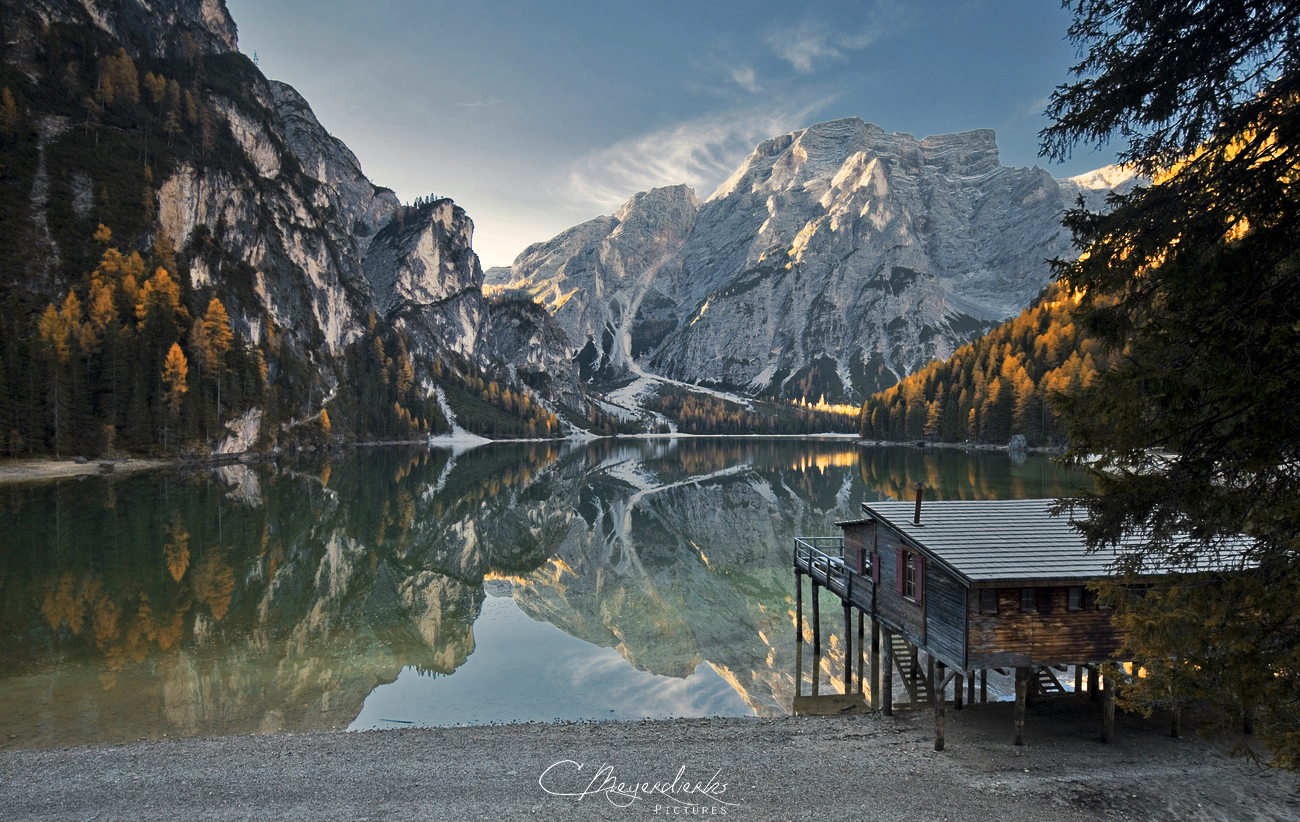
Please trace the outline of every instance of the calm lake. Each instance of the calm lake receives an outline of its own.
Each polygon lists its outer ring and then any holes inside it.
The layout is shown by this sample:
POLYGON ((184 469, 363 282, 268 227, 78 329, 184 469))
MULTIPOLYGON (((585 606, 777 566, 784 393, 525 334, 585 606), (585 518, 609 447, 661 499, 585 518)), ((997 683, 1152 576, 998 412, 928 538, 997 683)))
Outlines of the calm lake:
POLYGON ((787 714, 796 690, 791 543, 796 535, 838 534, 834 521, 858 517, 862 500, 905 497, 919 480, 930 498, 1060 497, 1085 482, 1038 455, 1014 460, 1005 453, 861 446, 842 440, 684 438, 488 445, 458 454, 437 448, 362 449, 304 460, 0 488, 0 746, 14 748, 204 735, 502 722, 787 714))

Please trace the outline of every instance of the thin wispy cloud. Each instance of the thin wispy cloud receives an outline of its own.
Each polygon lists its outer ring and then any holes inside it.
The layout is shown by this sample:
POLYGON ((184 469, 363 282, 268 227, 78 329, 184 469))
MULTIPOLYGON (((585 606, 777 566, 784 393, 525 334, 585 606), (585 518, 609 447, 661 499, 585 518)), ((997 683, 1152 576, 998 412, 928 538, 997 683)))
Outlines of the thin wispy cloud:
POLYGON ((594 206, 606 211, 615 209, 634 193, 652 188, 682 184, 691 185, 700 196, 706 196, 733 172, 760 141, 803 127, 830 100, 822 99, 801 105, 773 106, 712 114, 624 140, 589 154, 572 164, 567 173, 567 189, 575 204, 594 206))
POLYGON ((832 32, 827 24, 819 21, 802 21, 791 29, 770 32, 766 38, 767 43, 778 56, 790 63, 795 70, 804 74, 812 73, 823 65, 845 59, 844 50, 848 47, 841 44, 837 35, 832 32))
POLYGON ((765 38, 766 43, 777 56, 786 61, 800 74, 811 74, 833 63, 847 60, 851 53, 864 50, 888 33, 906 24, 908 11, 891 0, 879 0, 864 10, 861 23, 856 27, 833 26, 823 20, 805 19, 792 26, 770 29, 765 38))
POLYGON ((462 102, 458 103, 457 106, 470 108, 492 106, 499 104, 503 101, 497 99, 492 99, 490 100, 478 101, 462 102))
POLYGON ((747 65, 734 67, 731 72, 731 77, 732 81, 750 93, 759 93, 762 89, 758 82, 756 70, 751 66, 747 65))

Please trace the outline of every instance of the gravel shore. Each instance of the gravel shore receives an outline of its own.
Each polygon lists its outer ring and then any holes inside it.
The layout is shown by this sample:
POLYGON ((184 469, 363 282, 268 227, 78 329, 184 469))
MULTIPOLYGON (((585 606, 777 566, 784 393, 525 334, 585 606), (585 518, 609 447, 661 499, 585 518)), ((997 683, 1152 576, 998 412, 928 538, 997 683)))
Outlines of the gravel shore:
MULTIPOLYGON (((97 460, 78 462, 73 459, 25 459, 21 460, 0 460, 0 486, 14 484, 28 484, 83 476, 100 475, 107 473, 97 460)), ((174 461, 160 459, 125 458, 108 461, 113 463, 112 473, 120 474, 159 469, 174 465, 174 461)))
POLYGON ((1289 820, 1300 818, 1300 802, 1293 777, 1232 758, 1198 738, 1170 739, 1156 723, 1121 716, 1114 744, 1097 742, 1098 718, 1093 707, 1060 702, 1033 707, 1026 747, 1011 746, 1011 705, 989 704, 949 713, 947 751, 933 752, 932 717, 924 712, 827 718, 697 720, 528 725, 217 738, 0 753, 0 813, 6 820, 227 819, 344 820, 601 819, 720 817, 748 820, 1097 820, 1289 820))

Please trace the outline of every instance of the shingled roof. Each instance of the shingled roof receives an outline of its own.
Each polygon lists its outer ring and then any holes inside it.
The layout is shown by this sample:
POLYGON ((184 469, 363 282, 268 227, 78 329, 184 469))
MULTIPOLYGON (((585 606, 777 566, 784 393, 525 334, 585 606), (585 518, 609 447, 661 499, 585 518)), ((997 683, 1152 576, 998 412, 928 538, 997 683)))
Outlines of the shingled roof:
MULTIPOLYGON (((1048 579, 1088 579, 1109 576, 1118 554, 1114 551, 1088 552, 1081 534, 1073 528, 1067 515, 1051 516, 1050 511, 1055 499, 1024 499, 1016 500, 940 500, 923 502, 921 525, 913 525, 914 501, 886 501, 862 503, 864 513, 888 525, 911 543, 935 557, 970 582, 1013 581, 1048 579)), ((1213 564, 1218 566, 1239 565, 1244 538, 1234 556, 1213 564)))

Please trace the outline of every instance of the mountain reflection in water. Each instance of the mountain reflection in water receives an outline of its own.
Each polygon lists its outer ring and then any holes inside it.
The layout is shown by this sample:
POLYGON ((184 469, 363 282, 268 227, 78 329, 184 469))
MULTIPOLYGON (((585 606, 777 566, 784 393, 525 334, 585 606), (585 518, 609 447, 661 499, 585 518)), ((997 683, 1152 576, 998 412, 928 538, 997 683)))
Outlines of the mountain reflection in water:
POLYGON ((29 747, 182 736, 537 719, 785 713, 795 692, 790 545, 794 535, 835 533, 833 522, 856 515, 860 501, 907 494, 919 480, 934 498, 1056 497, 1078 483, 1041 456, 1012 461, 1005 453, 860 447, 840 440, 686 439, 487 445, 457 456, 440 449, 358 449, 309 461, 0 487, 0 746, 29 747), (484 611, 486 586, 505 600, 490 603, 478 664, 466 664, 476 650, 475 622, 484 611))

